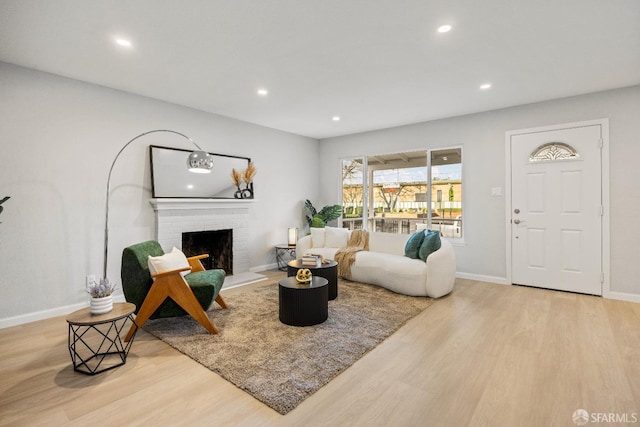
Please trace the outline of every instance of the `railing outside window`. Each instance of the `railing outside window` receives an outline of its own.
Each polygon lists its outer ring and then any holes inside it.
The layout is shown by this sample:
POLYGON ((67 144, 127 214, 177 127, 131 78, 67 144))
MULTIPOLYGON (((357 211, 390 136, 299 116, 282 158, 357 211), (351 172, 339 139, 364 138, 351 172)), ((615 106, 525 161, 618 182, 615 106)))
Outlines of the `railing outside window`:
POLYGON ((342 160, 343 213, 342 226, 351 230, 365 228, 371 231, 409 234, 415 232, 418 223, 426 223, 430 229, 437 230, 446 238, 463 239, 462 202, 462 148, 457 148, 443 149, 362 157, 342 160))

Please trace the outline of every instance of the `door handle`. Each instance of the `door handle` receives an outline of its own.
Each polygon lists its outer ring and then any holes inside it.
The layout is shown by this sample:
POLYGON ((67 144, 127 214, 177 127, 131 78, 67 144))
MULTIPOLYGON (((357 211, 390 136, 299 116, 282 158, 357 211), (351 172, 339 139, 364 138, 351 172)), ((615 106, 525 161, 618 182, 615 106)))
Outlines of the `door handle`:
POLYGON ((518 219, 514 219, 513 221, 515 224, 519 224, 522 222, 518 219))

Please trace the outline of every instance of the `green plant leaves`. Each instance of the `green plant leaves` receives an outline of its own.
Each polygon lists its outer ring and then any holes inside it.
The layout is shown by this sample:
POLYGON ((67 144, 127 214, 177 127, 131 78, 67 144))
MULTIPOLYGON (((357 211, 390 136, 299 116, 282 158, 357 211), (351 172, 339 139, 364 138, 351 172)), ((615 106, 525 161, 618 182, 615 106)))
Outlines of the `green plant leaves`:
MULTIPOLYGON (((9 199, 11 198, 8 196, 5 197, 1 199, 3 200, 0 200, 0 205, 9 199)), ((1 205, 0 207, 0 212, 1 214, 4 208, 1 205)))
POLYGON ((318 215, 315 215, 312 220, 310 224, 310 227, 315 228, 323 228, 326 226, 326 222, 318 215))
POLYGON ((324 207, 318 212, 309 199, 305 200, 305 211, 308 223, 310 227, 319 228, 325 227, 327 223, 338 218, 342 215, 342 205, 329 205, 324 207))
POLYGON ((339 218, 342 214, 342 205, 332 205, 330 206, 326 206, 318 213, 326 223, 339 218))
POLYGON ((310 200, 307 199, 305 202, 305 211, 307 219, 309 226, 312 223, 313 219, 317 213, 316 209, 315 208, 312 204, 310 200))

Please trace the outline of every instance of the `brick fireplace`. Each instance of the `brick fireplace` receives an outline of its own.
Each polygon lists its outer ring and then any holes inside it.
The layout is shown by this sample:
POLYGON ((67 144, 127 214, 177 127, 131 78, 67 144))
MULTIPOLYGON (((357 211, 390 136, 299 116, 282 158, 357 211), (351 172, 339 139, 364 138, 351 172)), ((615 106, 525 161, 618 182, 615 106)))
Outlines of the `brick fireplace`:
MULTIPOLYGON (((156 230, 157 240, 165 251, 170 251, 173 246, 184 250, 183 245, 183 233, 208 232, 213 236, 228 231, 232 241, 232 252, 225 256, 230 263, 231 270, 233 274, 248 272, 250 267, 249 254, 249 209, 251 200, 206 199, 152 199, 150 202, 156 214, 156 230)), ((228 267, 215 267, 224 268, 229 275, 228 267)), ((214 251, 211 249, 204 252, 214 251)))

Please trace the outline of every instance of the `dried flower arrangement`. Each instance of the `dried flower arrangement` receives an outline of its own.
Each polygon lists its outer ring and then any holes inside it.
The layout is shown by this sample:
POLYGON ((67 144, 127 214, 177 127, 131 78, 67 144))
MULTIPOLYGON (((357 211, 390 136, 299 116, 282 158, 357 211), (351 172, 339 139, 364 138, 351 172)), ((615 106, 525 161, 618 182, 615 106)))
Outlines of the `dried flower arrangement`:
POLYGON ((234 184, 238 189, 239 191, 242 180, 242 173, 237 171, 236 169, 232 169, 231 177, 234 184))
POLYGON ((233 183, 237 186, 237 190, 234 195, 235 198, 253 198, 253 179, 257 172, 257 170, 253 162, 249 162, 248 167, 244 171, 240 172, 235 169, 232 169, 231 176, 233 183), (242 182, 246 183, 245 184, 245 188, 241 189, 242 182))
POLYGON ((256 175, 257 171, 253 162, 249 162, 247 169, 242 173, 244 182, 248 185, 250 185, 253 181, 253 177, 256 175))

